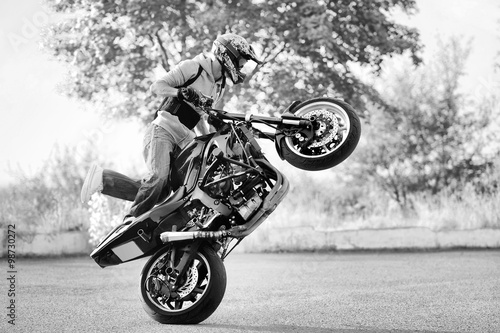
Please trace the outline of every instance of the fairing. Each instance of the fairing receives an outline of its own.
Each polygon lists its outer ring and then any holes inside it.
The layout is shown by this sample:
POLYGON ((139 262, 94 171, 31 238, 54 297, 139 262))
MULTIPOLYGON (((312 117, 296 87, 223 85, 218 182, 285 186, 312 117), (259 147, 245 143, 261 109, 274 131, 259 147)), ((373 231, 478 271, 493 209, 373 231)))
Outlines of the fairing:
POLYGON ((208 135, 196 139, 183 150, 175 159, 172 169, 171 177, 178 181, 172 181, 173 194, 163 203, 129 223, 120 225, 113 229, 91 254, 91 256, 99 266, 103 267, 117 265, 129 261, 152 255, 164 244, 158 239, 161 232, 172 230, 172 226, 177 223, 182 224, 184 220, 176 216, 178 208, 185 204, 187 196, 195 189, 202 165, 204 151, 212 136, 208 135))

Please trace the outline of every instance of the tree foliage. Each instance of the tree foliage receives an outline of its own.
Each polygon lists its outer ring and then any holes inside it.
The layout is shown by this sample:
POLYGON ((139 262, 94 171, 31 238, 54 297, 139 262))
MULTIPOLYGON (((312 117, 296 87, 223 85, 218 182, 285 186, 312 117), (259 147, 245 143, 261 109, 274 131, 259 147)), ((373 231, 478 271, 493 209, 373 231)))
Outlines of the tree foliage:
POLYGON ((494 156, 498 156, 499 148, 490 143, 498 141, 497 131, 491 131, 489 127, 493 124, 492 117, 498 116, 491 112, 491 105, 473 103, 460 93, 460 80, 464 73, 464 67, 470 48, 456 39, 452 39, 448 42, 440 44, 438 52, 431 62, 418 69, 413 69, 408 64, 393 76, 384 78, 384 96, 392 106, 390 112, 378 110, 371 113, 371 124, 365 136, 368 141, 360 157, 363 161, 362 174, 367 175, 378 183, 402 206, 411 208, 410 194, 419 193, 435 194, 443 190, 455 190, 463 187, 465 183, 474 182, 490 167, 494 156))
POLYGON ((63 23, 52 26, 44 44, 60 60, 73 64, 74 68, 68 82, 68 94, 86 100, 101 103, 107 111, 117 115, 150 114, 158 102, 147 91, 156 74, 166 71, 180 60, 190 58, 205 50, 210 50, 212 42, 217 35, 228 32, 239 33, 255 45, 265 64, 251 69, 246 84, 233 87, 240 105, 249 107, 257 102, 267 111, 279 109, 294 100, 327 94, 339 95, 358 107, 363 106, 367 98, 377 100, 377 94, 357 79, 350 69, 352 63, 370 66, 376 71, 385 57, 410 51, 414 61, 418 63, 419 37, 415 30, 393 22, 390 12, 397 9, 411 14, 415 9, 415 0, 354 1, 350 0, 320 1, 297 0, 292 2, 269 0, 222 1, 174 0, 170 1, 154 0, 75 0, 69 1, 45 0, 55 12, 66 14, 63 23))

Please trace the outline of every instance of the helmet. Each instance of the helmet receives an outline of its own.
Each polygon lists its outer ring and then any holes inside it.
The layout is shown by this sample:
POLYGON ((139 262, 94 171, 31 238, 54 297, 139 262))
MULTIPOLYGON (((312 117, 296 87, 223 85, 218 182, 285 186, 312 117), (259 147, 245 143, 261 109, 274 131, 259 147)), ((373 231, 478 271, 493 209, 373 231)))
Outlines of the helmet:
POLYGON ((220 36, 213 42, 213 53, 222 66, 223 72, 230 77, 234 84, 242 83, 244 80, 246 75, 242 73, 239 64, 240 59, 252 60, 258 64, 263 64, 257 57, 251 45, 242 37, 236 34, 228 33, 220 36))

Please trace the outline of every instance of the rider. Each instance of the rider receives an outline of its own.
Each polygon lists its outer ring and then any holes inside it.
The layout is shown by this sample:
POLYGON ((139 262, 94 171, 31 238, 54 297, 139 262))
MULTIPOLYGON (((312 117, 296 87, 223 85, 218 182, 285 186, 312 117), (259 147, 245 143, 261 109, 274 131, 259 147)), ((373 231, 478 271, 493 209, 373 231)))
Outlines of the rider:
POLYGON ((111 170, 104 169, 94 164, 90 169, 82 186, 81 197, 82 202, 87 202, 93 193, 100 191, 104 194, 126 200, 134 201, 131 210, 125 217, 137 217, 151 209, 159 202, 165 199, 170 192, 168 181, 170 169, 170 153, 177 147, 183 148, 194 139, 195 135, 192 130, 195 126, 203 135, 208 133, 205 123, 199 119, 206 119, 200 110, 196 110, 191 106, 197 103, 203 95, 208 96, 214 100, 214 104, 220 101, 226 87, 225 83, 228 76, 234 84, 243 83, 245 76, 240 70, 249 59, 261 65, 252 47, 244 38, 235 34, 230 33, 219 36, 213 43, 212 54, 207 55, 201 54, 190 60, 183 61, 173 68, 163 77, 152 84, 150 90, 165 99, 155 119, 147 128, 143 143, 143 155, 149 171, 148 176, 141 180, 135 180, 111 170))

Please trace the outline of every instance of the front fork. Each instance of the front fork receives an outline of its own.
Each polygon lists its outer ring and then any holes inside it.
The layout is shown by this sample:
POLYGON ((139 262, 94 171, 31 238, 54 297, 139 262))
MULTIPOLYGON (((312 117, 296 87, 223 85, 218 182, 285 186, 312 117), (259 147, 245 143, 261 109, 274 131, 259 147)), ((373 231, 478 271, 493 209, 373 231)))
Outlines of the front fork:
POLYGON ((190 264, 194 258, 200 247, 201 241, 197 241, 191 242, 182 246, 175 244, 173 245, 168 266, 166 270, 167 275, 172 279, 172 283, 175 288, 179 287, 179 283, 188 270, 190 264), (179 262, 176 264, 174 263, 179 262))
POLYGON ((181 284, 186 281, 183 278, 200 247, 202 241, 196 241, 186 244, 177 243, 172 245, 169 257, 166 261, 160 261, 153 270, 153 272, 146 280, 146 285, 145 289, 155 298, 160 296, 169 298, 174 297, 178 297, 178 291, 181 286, 181 284), (158 274, 164 275, 166 278, 159 278, 158 274))
POLYGON ((280 117, 283 119, 282 123, 278 125, 275 135, 275 147, 280 159, 285 160, 282 151, 282 145, 285 137, 292 135, 295 135, 297 140, 299 140, 301 148, 307 147, 314 138, 314 129, 313 120, 304 119, 296 116, 291 112, 302 102, 300 101, 293 101, 285 110, 280 117))
POLYGON ((304 126, 290 126, 282 125, 278 126, 275 136, 274 143, 275 141, 275 147, 278 154, 281 159, 284 160, 284 157, 282 153, 282 146, 285 138, 290 136, 294 136, 300 142, 299 144, 301 148, 306 148, 311 143, 314 138, 314 134, 315 134, 312 122, 309 122, 309 124, 304 126))

